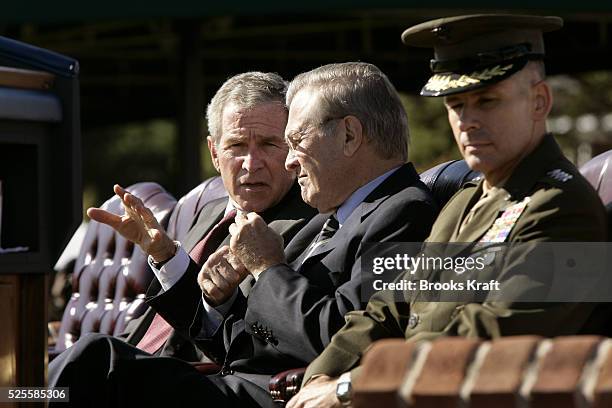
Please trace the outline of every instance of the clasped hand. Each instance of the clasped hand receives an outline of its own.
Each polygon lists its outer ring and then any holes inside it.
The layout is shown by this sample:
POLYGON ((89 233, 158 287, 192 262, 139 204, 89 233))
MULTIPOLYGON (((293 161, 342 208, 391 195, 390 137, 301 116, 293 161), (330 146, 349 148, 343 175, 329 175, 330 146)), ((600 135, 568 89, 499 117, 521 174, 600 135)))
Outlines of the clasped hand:
POLYGON ((252 212, 245 214, 240 213, 236 216, 235 223, 230 226, 229 231, 231 235, 230 248, 232 252, 252 275, 256 278, 264 271, 272 266, 286 262, 283 247, 283 238, 276 232, 270 228, 262 218, 257 214, 252 212))

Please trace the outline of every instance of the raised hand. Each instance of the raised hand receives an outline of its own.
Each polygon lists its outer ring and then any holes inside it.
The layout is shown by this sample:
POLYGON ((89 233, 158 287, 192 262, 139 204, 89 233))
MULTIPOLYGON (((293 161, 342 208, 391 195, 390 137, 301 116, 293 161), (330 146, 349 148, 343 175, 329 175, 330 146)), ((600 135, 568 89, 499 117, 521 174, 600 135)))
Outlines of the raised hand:
POLYGON ((120 216, 98 208, 89 208, 86 213, 91 219, 101 223, 107 224, 127 239, 138 245, 147 254, 152 256, 155 262, 165 261, 173 256, 175 252, 175 247, 173 241, 166 233, 164 229, 155 218, 151 210, 145 206, 141 200, 128 192, 123 188, 116 184, 114 187, 114 191, 121 200, 125 209, 124 215, 120 216))

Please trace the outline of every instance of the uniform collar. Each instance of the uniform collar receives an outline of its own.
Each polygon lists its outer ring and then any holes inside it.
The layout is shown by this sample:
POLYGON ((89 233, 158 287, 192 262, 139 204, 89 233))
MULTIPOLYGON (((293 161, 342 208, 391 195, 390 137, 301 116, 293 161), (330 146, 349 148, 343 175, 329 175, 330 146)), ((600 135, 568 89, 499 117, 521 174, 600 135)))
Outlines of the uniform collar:
POLYGON ((564 157, 557 143, 552 134, 546 134, 538 146, 519 163, 503 187, 515 199, 520 198, 529 192, 537 181, 541 179, 544 174, 551 169, 551 164, 564 157))
MULTIPOLYGON (((514 199, 519 199, 531 190, 533 186, 545 173, 551 169, 551 163, 556 161, 565 157, 552 134, 545 134, 541 142, 534 150, 521 160, 510 176, 502 186, 514 199)), ((462 188, 475 187, 482 191, 482 187, 484 182, 484 176, 481 176, 465 183, 462 188)))

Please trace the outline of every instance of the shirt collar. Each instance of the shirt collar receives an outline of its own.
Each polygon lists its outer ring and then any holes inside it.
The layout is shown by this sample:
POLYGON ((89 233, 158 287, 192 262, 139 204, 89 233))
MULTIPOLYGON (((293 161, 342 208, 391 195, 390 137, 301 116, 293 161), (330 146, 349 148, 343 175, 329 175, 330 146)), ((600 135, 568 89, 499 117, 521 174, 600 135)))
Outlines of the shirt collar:
POLYGON ((347 200, 337 209, 336 214, 340 227, 343 225, 352 213, 365 199, 368 195, 388 178, 392 174, 402 166, 398 166, 388 171, 365 184, 351 194, 347 200))
POLYGON ((227 216, 230 211, 235 210, 238 212, 242 213, 243 212, 231 198, 229 198, 224 213, 223 217, 227 216))

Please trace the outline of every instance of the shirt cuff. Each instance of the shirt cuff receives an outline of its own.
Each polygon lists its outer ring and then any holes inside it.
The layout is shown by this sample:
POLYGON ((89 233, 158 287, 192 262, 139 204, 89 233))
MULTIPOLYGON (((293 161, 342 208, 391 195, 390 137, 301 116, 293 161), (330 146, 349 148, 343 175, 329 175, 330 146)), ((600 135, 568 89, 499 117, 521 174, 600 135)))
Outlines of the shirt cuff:
POLYGON ((216 307, 208 304, 203 295, 202 298, 202 302, 206 313, 203 316, 203 323, 208 337, 212 337, 222 324, 225 318, 236 298, 238 293, 238 289, 236 289, 230 298, 224 303, 216 307))
POLYGON ((154 274, 160 283, 164 291, 167 291, 180 280, 187 270, 190 262, 189 256, 180 243, 177 243, 177 250, 174 256, 167 261, 162 267, 161 269, 157 269, 154 265, 153 257, 149 256, 148 259, 148 263, 154 274))

